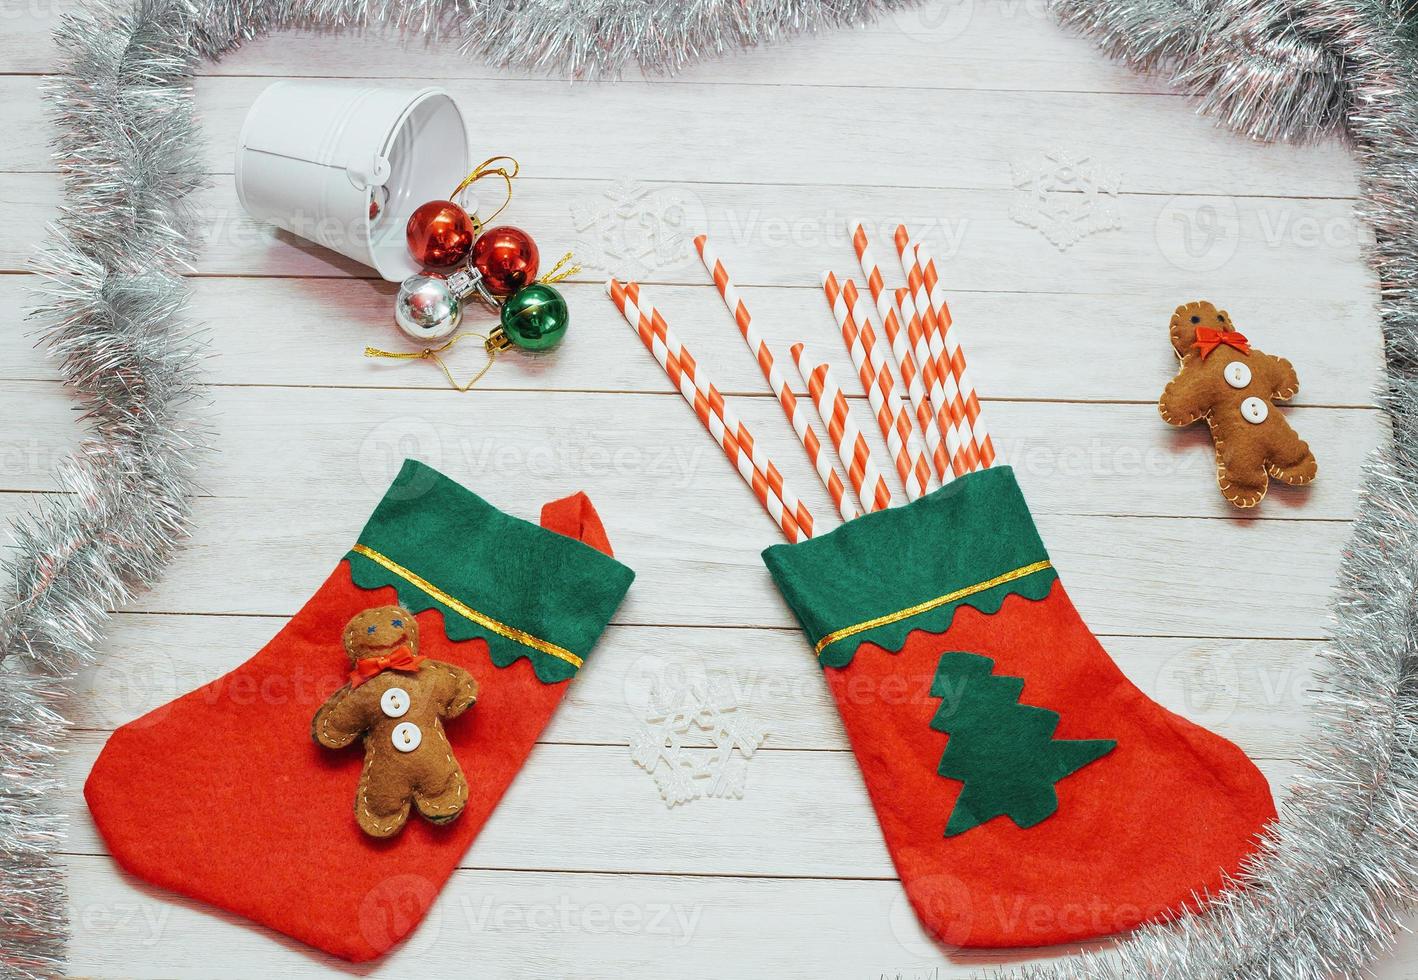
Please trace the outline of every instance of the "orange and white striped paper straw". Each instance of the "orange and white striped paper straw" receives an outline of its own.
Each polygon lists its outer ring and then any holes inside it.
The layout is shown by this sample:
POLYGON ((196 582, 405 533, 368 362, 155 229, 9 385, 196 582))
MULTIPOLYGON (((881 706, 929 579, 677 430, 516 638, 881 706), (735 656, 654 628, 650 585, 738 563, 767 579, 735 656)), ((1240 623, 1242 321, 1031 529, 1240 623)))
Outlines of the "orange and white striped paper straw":
POLYGON ((977 446, 981 468, 987 468, 993 464, 996 456, 992 441, 985 427, 978 395, 969 373, 966 358, 957 336, 952 331, 953 322, 933 256, 924 244, 918 242, 915 246, 917 259, 922 269, 924 283, 941 331, 945 352, 949 360, 951 370, 960 391, 966 415, 977 446))
POLYGON ((806 409, 802 406, 778 367, 770 349, 754 327, 751 316, 721 260, 704 234, 695 238, 695 246, 723 301, 733 316, 740 333, 749 348, 824 486, 844 521, 855 519, 860 514, 832 464, 831 456, 824 448, 816 429, 812 426, 806 409))
MULTIPOLYGON (((708 399, 711 408, 723 421, 742 449, 747 452, 754 467, 767 481, 808 537, 814 536, 813 518, 806 506, 788 486, 780 471, 756 442, 747 428, 728 405, 720 391, 702 372, 697 361, 672 332, 663 318, 652 305, 648 309, 651 330, 675 357, 679 368, 700 393, 708 399)), ((641 302, 639 285, 632 282, 625 285, 627 296, 638 306, 641 302)))
POLYGON ((884 478, 872 460, 870 449, 851 412, 850 407, 828 364, 811 355, 804 344, 798 342, 790 348, 792 356, 852 484, 864 509, 869 513, 891 506, 891 492, 884 478))
POLYGON ((908 411, 897 394, 895 378, 879 345, 864 301, 851 279, 840 285, 832 272, 823 274, 823 287, 851 358, 895 465, 908 499, 914 501, 931 489, 932 477, 908 411))
POLYGON ((862 222, 852 222, 849 228, 859 263, 881 320, 913 409, 938 478, 943 482, 953 477, 947 446, 943 442, 935 411, 929 398, 928 385, 935 382, 934 362, 928 356, 928 347, 922 346, 919 360, 909 331, 903 327, 891 295, 887 290, 862 222))
POLYGON ((958 384, 950 368, 942 331, 924 284, 924 276, 912 243, 903 226, 898 228, 895 239, 901 264, 907 278, 909 296, 914 312, 918 315, 943 396, 944 417, 941 425, 948 425, 955 433, 951 455, 952 468, 956 477, 972 471, 978 466, 978 454, 958 384))
POLYGON ((908 343, 916 358, 928 397, 929 407, 937 423, 943 445, 943 460, 937 459, 937 463, 944 466, 942 481, 947 482, 958 474, 956 470, 957 462, 963 458, 961 452, 962 440, 960 432, 952 418, 950 410, 951 401, 942 384, 924 330, 922 319, 912 299, 909 288, 902 287, 895 291, 895 300, 900 310, 908 343))
POLYGON ((608 295, 657 361, 709 433, 716 441, 772 519, 778 524, 789 541, 795 542, 812 536, 810 514, 807 527, 803 527, 792 509, 786 506, 780 494, 754 464, 751 453, 742 443, 741 439, 752 445, 752 437, 721 401, 713 397, 698 386, 706 383, 701 372, 697 380, 684 370, 683 357, 691 357, 683 348, 675 349, 665 339, 666 328, 658 330, 655 323, 665 323, 654 307, 640 299, 638 284, 623 284, 612 278, 606 285, 608 295))
POLYGON ((956 378, 951 369, 942 331, 926 288, 923 273, 914 246, 904 225, 899 225, 895 234, 895 245, 906 277, 912 300, 920 316, 935 366, 937 377, 945 394, 951 424, 959 435, 960 449, 951 453, 952 468, 957 476, 973 471, 979 464, 979 454, 956 378))

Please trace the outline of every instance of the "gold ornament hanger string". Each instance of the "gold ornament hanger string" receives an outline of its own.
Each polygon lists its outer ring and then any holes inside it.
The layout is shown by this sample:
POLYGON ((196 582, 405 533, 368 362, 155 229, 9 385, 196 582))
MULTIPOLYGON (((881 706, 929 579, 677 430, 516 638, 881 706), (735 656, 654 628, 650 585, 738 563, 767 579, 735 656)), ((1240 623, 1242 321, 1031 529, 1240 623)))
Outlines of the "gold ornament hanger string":
POLYGON ((505 181, 506 195, 500 207, 487 219, 475 218, 480 229, 490 223, 507 208, 513 195, 513 180, 520 172, 520 164, 515 158, 505 155, 496 155, 480 164, 461 181, 450 194, 449 199, 456 203, 462 192, 475 183, 489 177, 500 177, 505 181))
POLYGON ((442 345, 409 352, 389 351, 367 346, 364 351, 364 356, 372 358, 385 358, 397 360, 430 360, 442 370, 450 385, 456 390, 465 393, 484 377, 495 361, 497 350, 489 336, 468 331, 463 331, 455 335, 442 345), (458 383, 441 355, 449 350, 462 339, 469 335, 483 340, 488 362, 465 384, 458 383))
POLYGON ((573 253, 568 250, 558 261, 550 271, 540 277, 537 281, 544 284, 556 284, 583 271, 582 266, 573 262, 573 253))

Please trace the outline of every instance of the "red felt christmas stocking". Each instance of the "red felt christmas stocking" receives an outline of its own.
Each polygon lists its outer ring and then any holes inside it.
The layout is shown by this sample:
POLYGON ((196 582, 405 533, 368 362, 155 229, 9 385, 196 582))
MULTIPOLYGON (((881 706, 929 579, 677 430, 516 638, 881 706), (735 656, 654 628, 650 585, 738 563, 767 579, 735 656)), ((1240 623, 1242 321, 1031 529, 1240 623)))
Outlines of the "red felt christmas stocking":
POLYGON ((1121 673, 1078 616, 1053 568, 1010 470, 1002 467, 970 474, 907 506, 864 516, 823 537, 766 550, 763 558, 820 658, 905 891, 925 927, 949 946, 992 947, 1047 945, 1113 933, 1178 912, 1219 889, 1240 869, 1275 810, 1265 778, 1235 745, 1154 704, 1121 673))
POLYGON ((84 788, 94 820, 116 861, 138 877, 243 915, 347 960, 364 961, 386 952, 416 926, 513 779, 631 583, 633 573, 614 559, 595 511, 582 494, 545 506, 540 527, 508 516, 424 465, 408 461, 350 551, 314 596, 264 649, 235 671, 117 730, 105 746, 84 788))

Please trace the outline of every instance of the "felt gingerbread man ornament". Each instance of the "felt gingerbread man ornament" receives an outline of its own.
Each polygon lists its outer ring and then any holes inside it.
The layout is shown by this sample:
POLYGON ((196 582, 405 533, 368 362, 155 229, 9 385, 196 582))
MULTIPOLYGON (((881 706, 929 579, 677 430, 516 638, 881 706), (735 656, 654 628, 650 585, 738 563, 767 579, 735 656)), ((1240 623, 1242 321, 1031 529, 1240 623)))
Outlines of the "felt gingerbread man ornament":
POLYGON ((1228 314, 1207 301, 1197 301, 1177 307, 1170 324, 1171 343, 1180 361, 1180 371, 1166 387, 1159 402, 1160 415, 1170 425, 1187 426, 1204 419, 1209 426, 1215 445, 1219 488, 1226 499, 1239 508, 1255 507, 1265 497, 1271 477, 1292 485, 1309 484, 1317 476, 1317 463, 1306 442, 1300 439, 1276 407, 1276 402, 1290 400, 1300 388, 1296 372, 1288 360, 1254 350, 1245 336, 1236 330, 1228 314))
POLYGON ((410 612, 398 606, 381 606, 354 615, 343 631, 343 645, 352 665, 348 683, 329 697, 314 716, 311 735, 321 746, 341 750, 363 735, 365 761, 355 798, 355 816, 362 831, 376 838, 392 837, 404 827, 412 807, 434 824, 448 824, 461 814, 468 799, 468 783, 444 733, 443 720, 456 718, 476 701, 479 686, 469 673, 453 665, 419 656, 418 622, 410 612))

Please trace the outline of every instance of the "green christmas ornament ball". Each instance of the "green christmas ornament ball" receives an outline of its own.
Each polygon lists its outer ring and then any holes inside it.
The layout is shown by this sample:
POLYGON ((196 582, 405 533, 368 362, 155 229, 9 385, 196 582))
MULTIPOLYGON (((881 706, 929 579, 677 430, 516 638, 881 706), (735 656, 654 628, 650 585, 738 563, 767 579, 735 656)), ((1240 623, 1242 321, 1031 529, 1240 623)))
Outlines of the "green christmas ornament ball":
POLYGON ((543 283, 533 283, 512 294, 504 303, 501 310, 501 325, 509 341, 521 349, 532 352, 542 352, 554 348, 563 340, 569 324, 569 308, 564 298, 555 288, 543 283))

